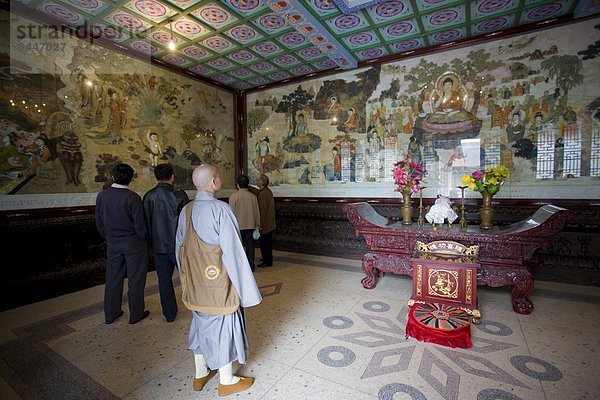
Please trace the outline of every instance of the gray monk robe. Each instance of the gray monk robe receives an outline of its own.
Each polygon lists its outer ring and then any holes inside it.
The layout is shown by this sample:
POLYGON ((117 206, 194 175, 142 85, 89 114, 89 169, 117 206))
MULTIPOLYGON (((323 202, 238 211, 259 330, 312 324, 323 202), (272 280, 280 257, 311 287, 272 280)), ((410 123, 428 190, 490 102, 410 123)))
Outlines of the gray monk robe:
MULTIPOLYGON (((235 360, 242 364, 246 362, 247 355, 249 348, 244 316, 242 307, 250 307, 259 304, 262 300, 260 293, 243 249, 236 218, 230 206, 214 197, 213 193, 202 191, 198 191, 193 203, 192 216, 193 227, 201 240, 208 244, 220 246, 223 253, 222 261, 228 275, 240 298, 240 306, 233 314, 223 315, 215 315, 192 311, 192 320, 190 330, 188 348, 196 354, 202 354, 208 367, 212 370, 220 368, 235 360)), ((184 210, 180 213, 176 237, 176 249, 180 249, 185 237, 186 219, 184 210)), ((179 251, 175 251, 179 267, 179 251)))

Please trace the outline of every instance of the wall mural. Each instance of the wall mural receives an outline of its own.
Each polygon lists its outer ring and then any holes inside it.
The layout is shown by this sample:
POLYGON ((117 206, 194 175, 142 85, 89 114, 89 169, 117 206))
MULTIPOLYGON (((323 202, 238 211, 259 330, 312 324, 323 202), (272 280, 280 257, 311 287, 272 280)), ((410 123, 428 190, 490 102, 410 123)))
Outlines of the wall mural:
MULTIPOLYGON (((497 196, 508 198, 600 198, 600 87, 597 82, 600 71, 600 59, 593 39, 598 37, 600 26, 597 20, 591 21, 359 70, 251 94, 247 98, 248 122, 248 167, 251 175, 267 173, 278 196, 395 197, 392 173, 393 163, 406 158, 422 164, 426 172, 425 197, 434 197, 439 194, 460 198, 461 175, 489 166, 506 165, 512 176, 497 196)), ((467 196, 478 197, 478 193, 468 192, 467 196)))
MULTIPOLYGON (((28 195, 35 194, 96 193, 110 183, 110 168, 117 162, 128 162, 137 172, 131 187, 138 192, 145 192, 156 184, 152 168, 159 163, 169 162, 175 166, 177 186, 187 189, 194 189, 191 179, 191 170, 201 163, 213 163, 219 167, 225 188, 234 188, 234 134, 233 95, 79 39, 66 36, 60 40, 67 43, 61 51, 35 51, 13 47, 1 52, 3 72, 0 76, 0 194, 28 195)), ((2 202, 10 197, 13 205, 16 196, 1 196, 2 202)))

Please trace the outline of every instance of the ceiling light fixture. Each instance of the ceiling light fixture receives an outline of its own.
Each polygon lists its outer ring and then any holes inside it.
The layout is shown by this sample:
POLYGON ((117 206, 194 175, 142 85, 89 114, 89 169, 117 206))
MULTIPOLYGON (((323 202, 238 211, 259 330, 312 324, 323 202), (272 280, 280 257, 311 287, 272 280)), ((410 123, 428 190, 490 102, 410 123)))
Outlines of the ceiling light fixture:
POLYGON ((171 36, 167 46, 168 46, 169 50, 174 51, 176 50, 176 45, 174 39, 172 28, 172 20, 169 20, 170 34, 171 36))

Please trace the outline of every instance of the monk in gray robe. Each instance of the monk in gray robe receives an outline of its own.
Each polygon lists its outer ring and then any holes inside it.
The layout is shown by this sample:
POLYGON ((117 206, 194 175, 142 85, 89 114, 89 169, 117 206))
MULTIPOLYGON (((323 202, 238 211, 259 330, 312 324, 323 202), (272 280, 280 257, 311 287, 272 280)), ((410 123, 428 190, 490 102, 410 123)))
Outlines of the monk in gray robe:
POLYGON ((182 283, 184 304, 193 311, 188 348, 195 354, 196 373, 193 382, 194 390, 199 391, 219 371, 218 395, 223 396, 246 390, 252 386, 254 378, 242 377, 233 375, 232 366, 233 360, 245 365, 249 348, 243 309, 259 304, 262 299, 243 248, 236 218, 230 206, 214 197, 215 193, 221 189, 221 179, 215 166, 204 164, 195 169, 192 176, 193 182, 198 191, 194 201, 186 206, 180 213, 176 238, 177 260, 182 283), (194 284, 185 282, 193 276, 199 277, 198 273, 205 274, 207 279, 211 280, 218 276, 228 275, 226 292, 236 292, 236 300, 239 295, 239 307, 219 307, 214 304, 205 304, 207 298, 215 298, 206 294, 198 287, 205 287, 194 280, 194 284), (217 263, 197 271, 186 270, 192 262, 181 249, 186 240, 186 232, 198 235, 200 246, 207 246, 223 252, 217 263), (189 222, 187 215, 191 215, 193 231, 186 229, 189 222), (220 271, 220 266, 227 272, 220 271))

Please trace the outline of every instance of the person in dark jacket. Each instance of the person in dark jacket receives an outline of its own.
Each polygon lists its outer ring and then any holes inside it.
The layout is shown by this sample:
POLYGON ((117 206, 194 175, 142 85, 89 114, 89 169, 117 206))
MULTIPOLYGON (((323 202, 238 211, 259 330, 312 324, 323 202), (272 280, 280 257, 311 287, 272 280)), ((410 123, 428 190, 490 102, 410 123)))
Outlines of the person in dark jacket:
POLYGON ((128 185, 133 180, 134 170, 127 164, 117 164, 112 168, 111 173, 114 183, 108 188, 99 193, 96 199, 95 219, 98 231, 107 244, 106 277, 104 304, 105 320, 106 324, 111 324, 124 313, 121 308, 124 279, 128 277, 128 301, 130 314, 129 323, 134 324, 147 317, 149 313, 145 308, 144 293, 147 271, 148 254, 147 243, 148 236, 142 201, 141 197, 130 189, 128 185))
POLYGON ((176 264, 175 249, 175 238, 179 214, 181 210, 189 201, 187 194, 182 190, 173 190, 174 178, 173 167, 168 164, 160 164, 155 167, 154 174, 158 182, 157 186, 145 194, 143 201, 147 224, 153 250, 161 303, 163 314, 168 322, 173 322, 178 310, 172 278, 176 264))

